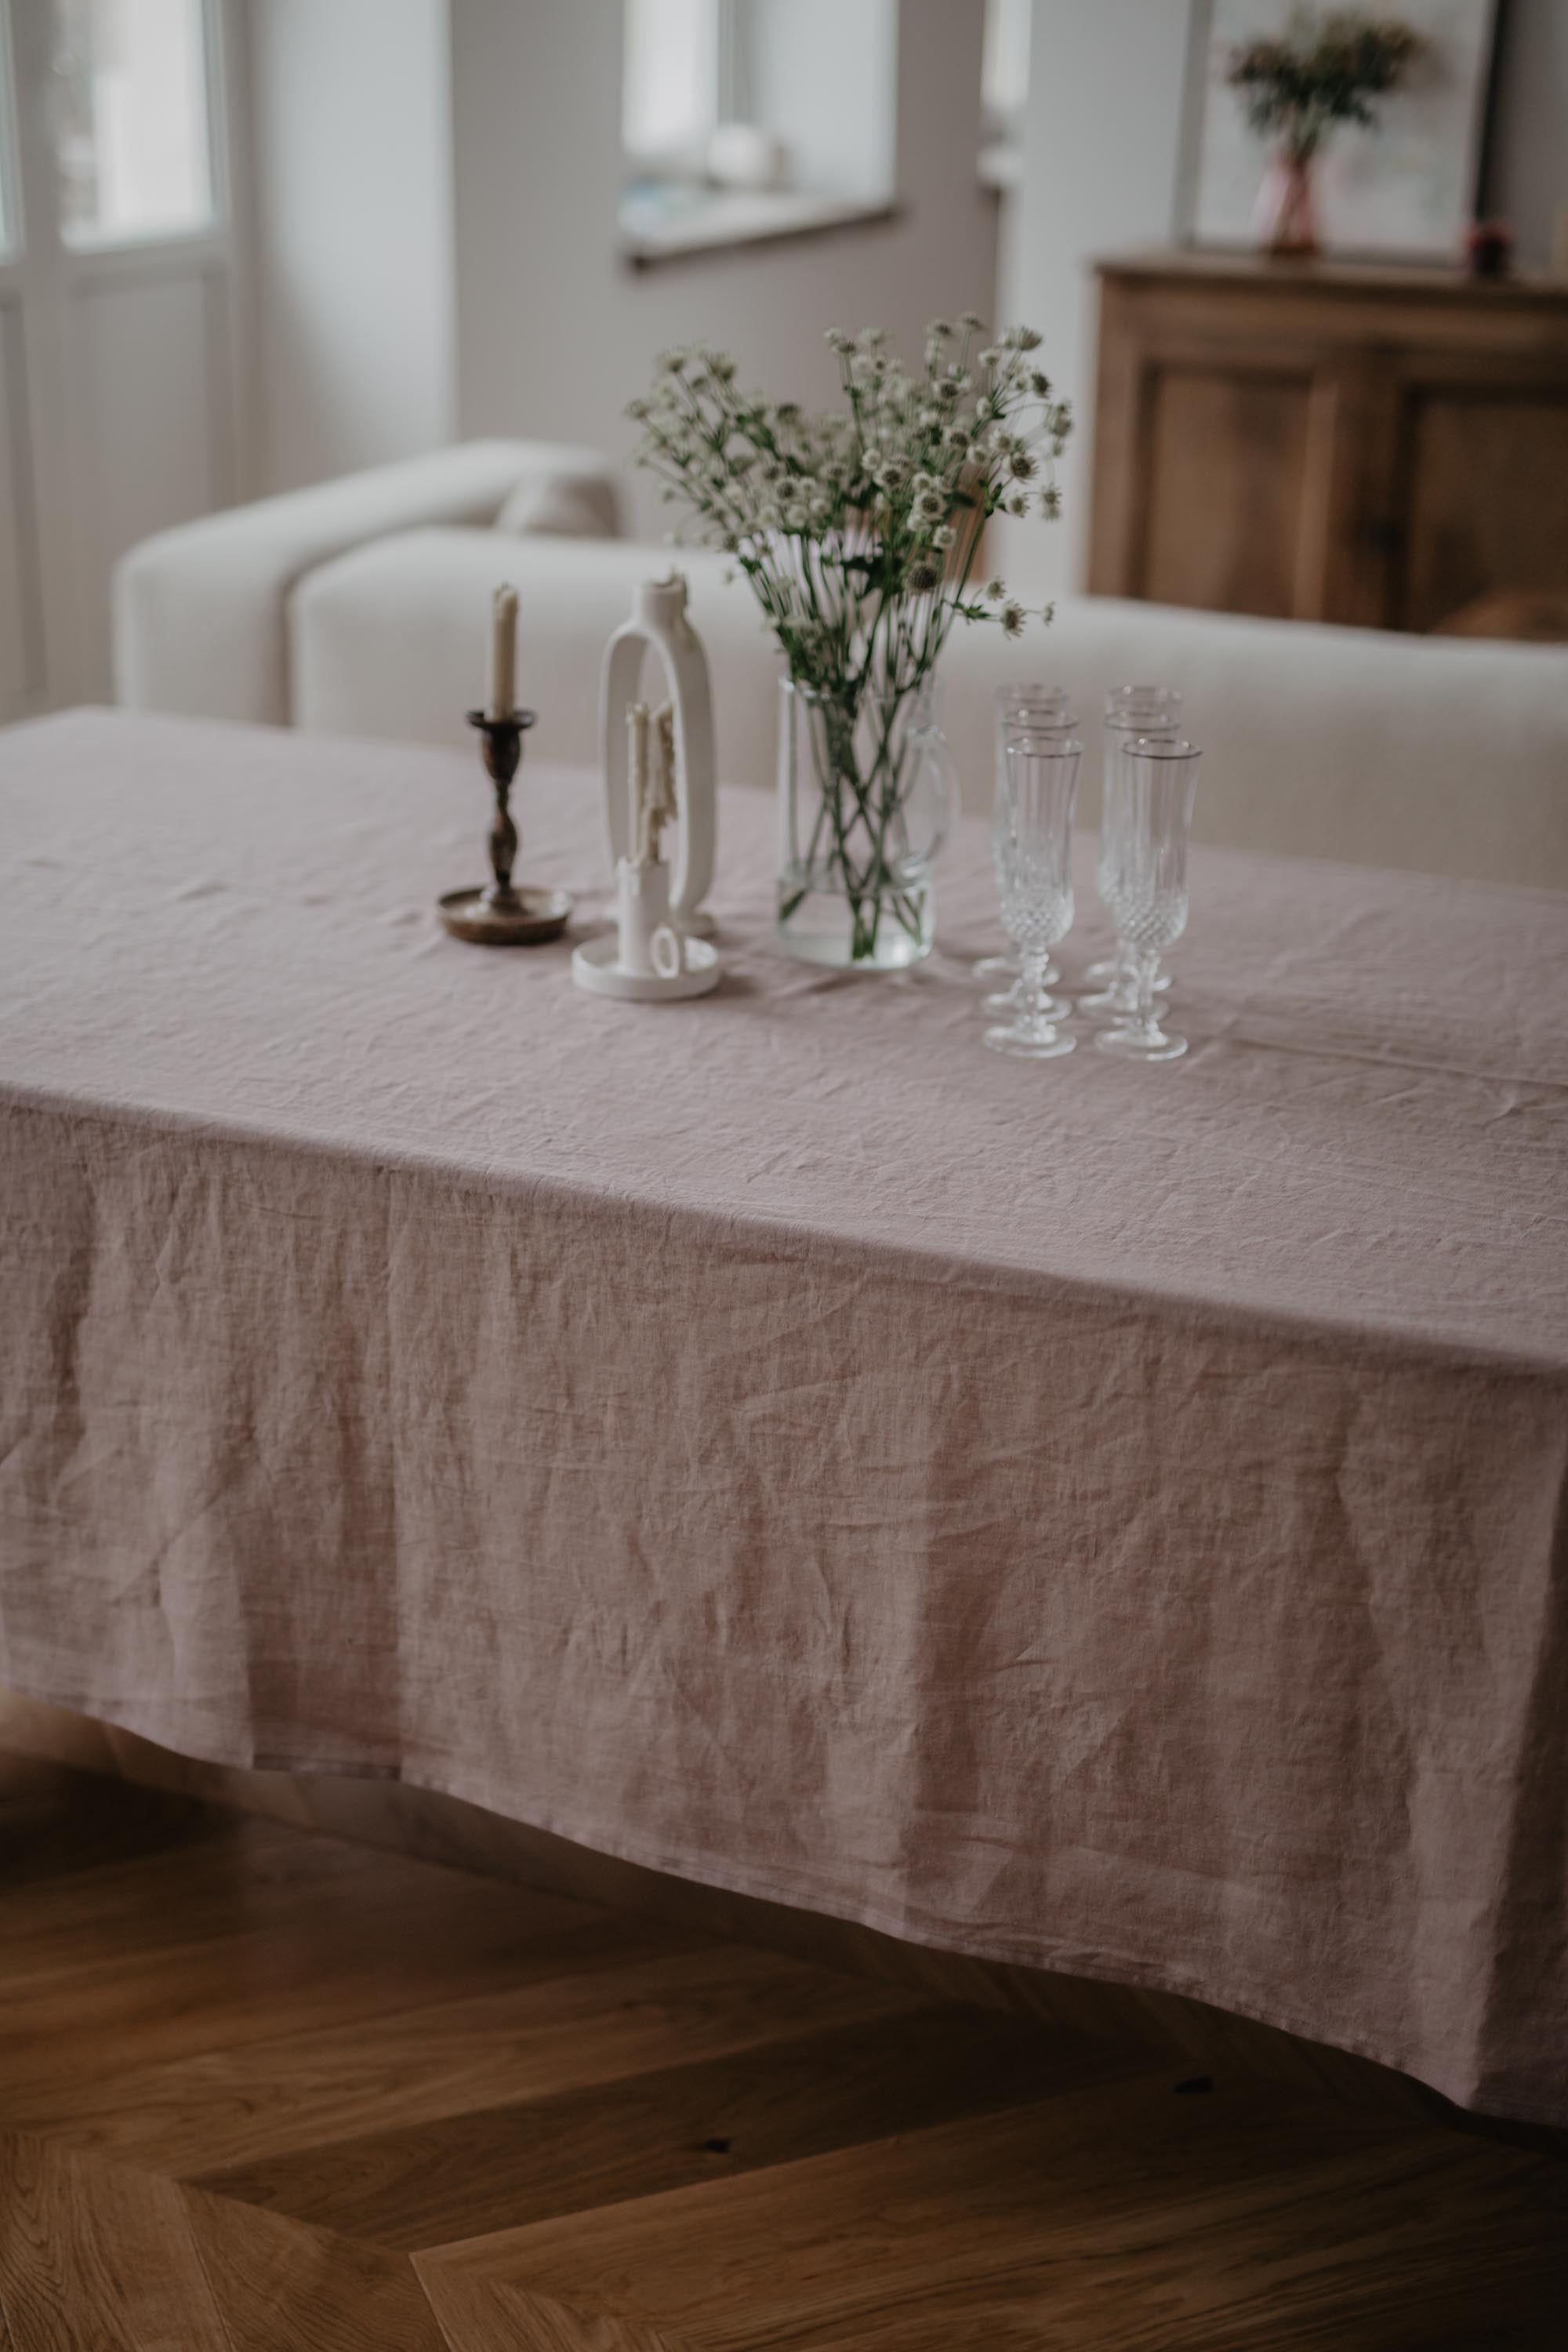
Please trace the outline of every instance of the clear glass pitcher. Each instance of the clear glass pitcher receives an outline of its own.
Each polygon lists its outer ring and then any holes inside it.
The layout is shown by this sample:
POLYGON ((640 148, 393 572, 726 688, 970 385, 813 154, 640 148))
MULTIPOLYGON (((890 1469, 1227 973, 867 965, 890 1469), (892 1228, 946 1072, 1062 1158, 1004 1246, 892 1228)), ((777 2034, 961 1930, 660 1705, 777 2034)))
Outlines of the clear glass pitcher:
POLYGON ((933 866, 957 814, 958 780, 952 755, 939 723, 937 683, 930 678, 899 695, 864 693, 856 701, 783 680, 779 747, 780 838, 778 935, 787 952, 810 961, 847 970, 887 971, 906 968, 930 953, 934 931, 933 866))

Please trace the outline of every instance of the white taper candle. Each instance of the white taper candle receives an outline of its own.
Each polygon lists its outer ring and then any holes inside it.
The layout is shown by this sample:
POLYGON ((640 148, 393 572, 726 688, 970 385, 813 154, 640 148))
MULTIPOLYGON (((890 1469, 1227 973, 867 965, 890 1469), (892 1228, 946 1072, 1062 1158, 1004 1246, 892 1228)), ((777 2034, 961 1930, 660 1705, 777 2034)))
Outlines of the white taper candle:
POLYGON ((639 866, 647 862, 647 824, 649 795, 649 706, 639 701, 627 706, 628 749, 629 836, 631 862, 639 866))
POLYGON ((515 588, 504 584, 496 589, 493 600, 487 717, 492 720, 510 719, 516 706, 516 648, 518 597, 515 588))

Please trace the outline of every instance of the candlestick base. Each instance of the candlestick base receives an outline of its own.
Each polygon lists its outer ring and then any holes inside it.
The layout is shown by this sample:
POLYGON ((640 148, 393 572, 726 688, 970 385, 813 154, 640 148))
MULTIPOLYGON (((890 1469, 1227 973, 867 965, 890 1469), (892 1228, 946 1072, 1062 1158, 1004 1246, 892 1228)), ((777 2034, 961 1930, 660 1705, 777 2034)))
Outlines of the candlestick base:
POLYGON ((479 732, 482 761, 494 787, 495 811, 489 844, 493 878, 490 885, 449 892, 438 900, 439 918, 449 934, 466 942, 491 946, 531 946, 559 939, 571 915, 573 901, 565 891, 539 886, 513 885, 511 877, 519 845, 517 830, 510 813, 510 790, 521 759, 523 734, 536 723, 533 711, 516 709, 505 717, 475 709, 467 714, 468 723, 479 732))
POLYGON ((454 937, 470 943, 497 946, 528 946, 543 944, 560 938, 570 918, 574 901, 564 890, 526 886, 503 889, 494 885, 448 892, 437 903, 442 926, 454 937))
POLYGON ((691 998, 710 992, 719 984, 722 969, 716 950, 706 942, 688 937, 683 943, 682 969, 668 975, 626 971, 619 962, 620 940, 614 931, 583 943, 574 951, 572 971, 574 983, 589 992, 626 1001, 651 1003, 691 998))

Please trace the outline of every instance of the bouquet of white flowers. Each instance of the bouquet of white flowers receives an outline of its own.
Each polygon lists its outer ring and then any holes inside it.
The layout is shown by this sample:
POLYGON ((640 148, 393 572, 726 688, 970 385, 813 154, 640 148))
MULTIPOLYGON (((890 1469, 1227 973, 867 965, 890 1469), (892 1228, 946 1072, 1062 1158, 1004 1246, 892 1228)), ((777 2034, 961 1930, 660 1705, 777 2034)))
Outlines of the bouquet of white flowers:
POLYGON ((889 353, 881 330, 828 336, 840 362, 845 406, 818 415, 737 389, 734 362, 706 348, 664 354, 654 392, 630 405, 645 434, 637 456, 699 519, 704 543, 725 551, 750 581, 783 652, 813 784, 809 805, 795 811, 797 854, 786 861, 780 915, 785 932, 803 902, 825 891, 843 900, 847 962, 905 962, 929 946, 929 863, 940 840, 940 820, 918 838, 917 795, 931 784, 932 673, 954 620, 994 622, 1016 636, 1030 616, 999 580, 971 588, 986 523, 994 515, 1057 517, 1060 504, 1052 469, 1069 429, 1069 413, 1033 359, 1041 338, 1021 327, 976 350, 982 321, 971 314, 928 328, 923 372, 914 375, 889 353))

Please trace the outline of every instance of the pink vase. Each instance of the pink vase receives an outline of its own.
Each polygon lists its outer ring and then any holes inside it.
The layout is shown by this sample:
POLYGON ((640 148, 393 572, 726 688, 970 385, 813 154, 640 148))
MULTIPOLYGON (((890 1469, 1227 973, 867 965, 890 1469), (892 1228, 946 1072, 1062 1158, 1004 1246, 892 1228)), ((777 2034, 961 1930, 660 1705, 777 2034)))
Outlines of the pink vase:
POLYGON ((1318 218, 1314 160, 1281 149, 1269 161, 1259 191, 1255 221, 1260 245, 1276 257, 1307 258, 1316 255, 1321 249, 1318 218))

